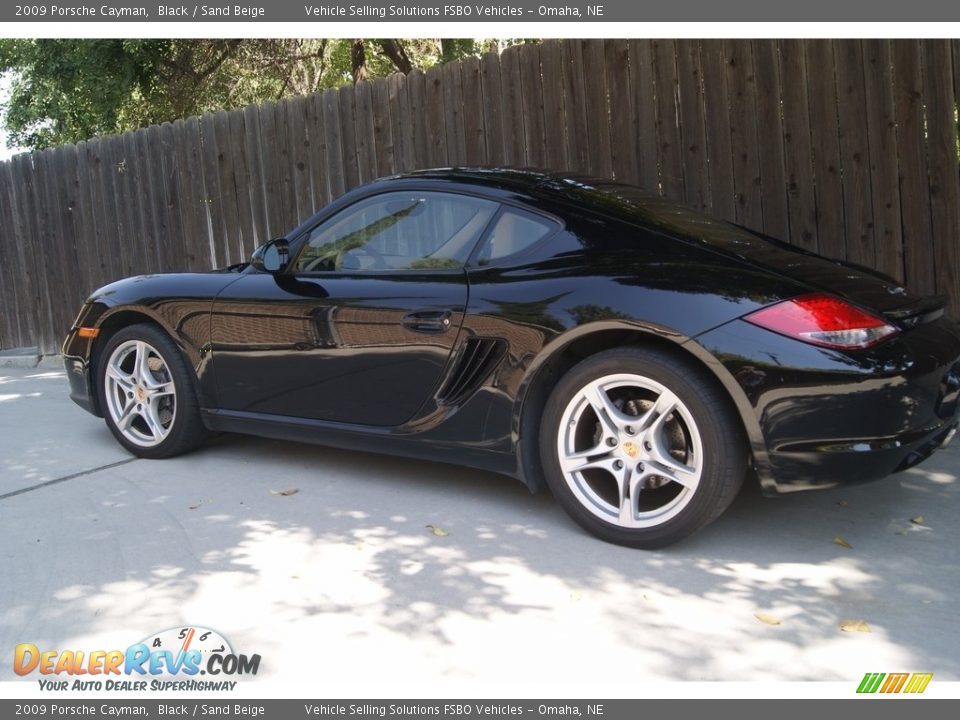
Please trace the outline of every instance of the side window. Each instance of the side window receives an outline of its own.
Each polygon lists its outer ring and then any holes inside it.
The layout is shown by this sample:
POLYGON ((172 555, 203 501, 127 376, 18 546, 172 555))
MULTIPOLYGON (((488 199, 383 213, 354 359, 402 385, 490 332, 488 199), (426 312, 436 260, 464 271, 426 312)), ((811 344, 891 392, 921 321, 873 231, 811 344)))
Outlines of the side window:
POLYGON ((394 192, 367 198, 347 208, 312 230, 294 265, 295 272, 317 272, 345 270, 385 271, 463 267, 478 238, 498 208, 498 204, 488 200, 441 192, 394 192))
POLYGON ((545 218, 507 207, 499 217, 478 252, 477 261, 478 265, 485 265, 502 258, 521 252, 557 229, 557 224, 545 218))

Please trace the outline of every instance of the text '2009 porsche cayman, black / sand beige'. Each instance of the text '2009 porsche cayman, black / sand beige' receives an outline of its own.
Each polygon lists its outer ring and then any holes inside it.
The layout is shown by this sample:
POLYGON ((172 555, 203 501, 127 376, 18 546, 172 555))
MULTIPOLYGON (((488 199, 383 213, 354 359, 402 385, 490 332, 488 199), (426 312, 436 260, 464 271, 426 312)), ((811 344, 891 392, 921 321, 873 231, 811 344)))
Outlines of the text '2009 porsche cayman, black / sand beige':
POLYGON ((121 445, 140 457, 163 458, 196 448, 208 430, 250 433, 444 461, 508 474, 535 489, 545 483, 577 523, 607 541, 648 549, 686 538, 724 512, 751 469, 768 494, 878 479, 922 461, 954 434, 960 385, 960 331, 944 314, 944 298, 919 297, 875 271, 821 257, 613 181, 523 170, 444 169, 389 178, 358 187, 285 236, 260 246, 248 264, 206 273, 157 274, 120 280, 95 292, 84 305, 63 346, 73 400, 105 421, 121 445))

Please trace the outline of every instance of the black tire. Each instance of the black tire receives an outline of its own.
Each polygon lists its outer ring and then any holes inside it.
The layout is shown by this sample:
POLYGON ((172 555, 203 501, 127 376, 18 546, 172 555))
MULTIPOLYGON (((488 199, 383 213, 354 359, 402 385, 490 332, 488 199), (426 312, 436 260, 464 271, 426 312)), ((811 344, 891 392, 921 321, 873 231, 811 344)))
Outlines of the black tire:
POLYGON ((207 433, 201 418, 194 383, 194 376, 181 351, 167 334, 156 325, 144 323, 124 327, 108 339, 100 354, 97 375, 99 399, 107 426, 119 443, 135 456, 155 459, 176 456, 193 450, 205 440, 207 433), (142 353, 147 370, 141 371, 138 364, 142 353), (109 378, 111 364, 115 365, 109 378))
POLYGON ((559 380, 546 405, 538 439, 545 480, 562 508, 583 528, 607 542, 643 549, 661 548, 684 539, 714 520, 730 505, 743 483, 747 467, 747 444, 741 423, 723 390, 693 363, 677 355, 650 348, 624 347, 596 354, 575 365, 559 380), (673 409, 658 413, 658 407, 673 409))

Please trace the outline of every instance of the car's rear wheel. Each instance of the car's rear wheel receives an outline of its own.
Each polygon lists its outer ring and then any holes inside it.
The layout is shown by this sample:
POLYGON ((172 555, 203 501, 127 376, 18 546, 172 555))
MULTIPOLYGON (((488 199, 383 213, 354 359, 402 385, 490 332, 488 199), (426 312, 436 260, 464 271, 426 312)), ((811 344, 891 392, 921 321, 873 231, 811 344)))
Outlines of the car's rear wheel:
POLYGON ((134 455, 149 458, 169 457, 195 449, 203 440, 206 433, 201 420, 190 371, 179 349, 163 331, 151 324, 138 324, 122 329, 109 339, 101 354, 99 376, 100 397, 106 423, 117 440, 134 455))
POLYGON ((733 500, 742 483, 746 469, 746 444, 740 424, 723 392, 691 363, 655 349, 621 348, 591 356, 573 367, 560 381, 548 400, 540 433, 541 458, 548 485, 564 509, 585 529, 609 542, 640 548, 662 547, 689 536, 720 515, 733 500))

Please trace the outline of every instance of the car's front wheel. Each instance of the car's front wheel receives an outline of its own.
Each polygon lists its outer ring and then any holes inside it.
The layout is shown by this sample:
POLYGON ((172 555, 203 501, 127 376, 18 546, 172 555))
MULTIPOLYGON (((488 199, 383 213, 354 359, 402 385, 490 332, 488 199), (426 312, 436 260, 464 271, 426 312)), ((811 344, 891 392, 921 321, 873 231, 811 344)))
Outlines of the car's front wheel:
POLYGON ((746 474, 746 444, 741 426, 723 393, 699 368, 671 354, 647 348, 620 348, 591 356, 573 367, 560 381, 548 400, 540 433, 541 458, 548 485, 563 508, 584 528, 608 542, 639 548, 659 548, 689 536, 721 514, 734 498, 746 474))
POLYGON ((200 444, 206 435, 200 416, 189 368, 180 350, 162 330, 150 324, 137 324, 122 329, 110 338, 103 350, 98 375, 101 404, 106 422, 116 439, 133 454, 147 458, 163 458, 187 452, 200 444))

